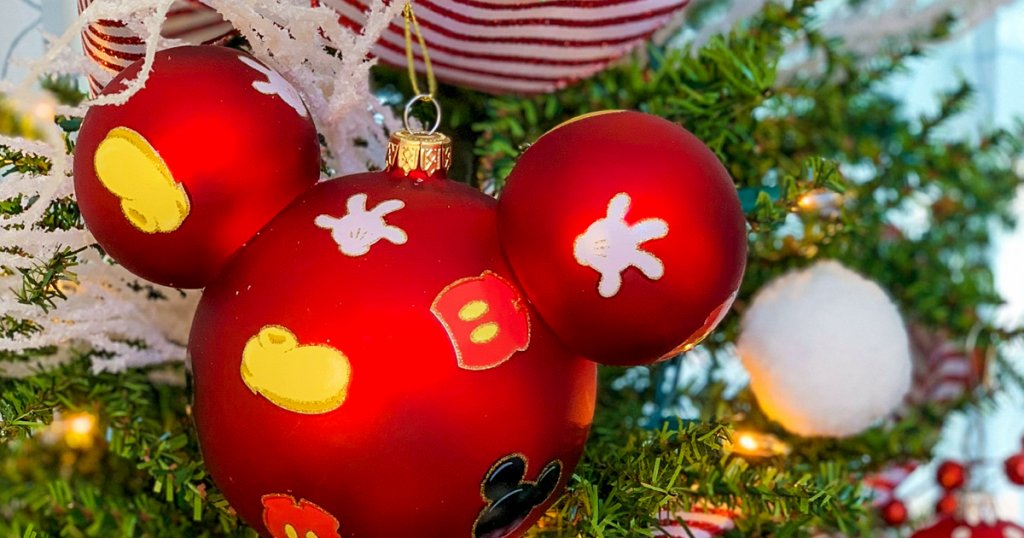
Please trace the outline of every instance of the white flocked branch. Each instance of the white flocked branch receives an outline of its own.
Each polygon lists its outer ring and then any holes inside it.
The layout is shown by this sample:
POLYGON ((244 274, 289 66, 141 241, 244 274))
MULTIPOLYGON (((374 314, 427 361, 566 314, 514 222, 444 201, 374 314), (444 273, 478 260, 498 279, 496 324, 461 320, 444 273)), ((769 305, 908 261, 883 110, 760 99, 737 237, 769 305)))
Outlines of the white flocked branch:
MULTIPOLYGON (((16 319, 29 320, 43 329, 31 335, 0 340, 0 352, 21 353, 51 346, 59 351, 32 361, 0 361, 0 377, 19 377, 67 360, 81 351, 91 349, 105 352, 92 359, 93 371, 114 371, 185 359, 188 333, 199 292, 154 287, 167 299, 152 301, 147 290, 137 291, 139 280, 89 247, 79 253, 75 281, 59 284, 68 297, 49 310, 19 303, 15 292, 22 286, 18 269, 44 263, 61 248, 86 248, 95 241, 86 230, 48 232, 35 226, 53 201, 73 194, 72 159, 65 151, 61 130, 46 115, 35 123, 42 141, 0 135, 0 145, 49 158, 53 168, 44 176, 11 173, 0 180, 0 200, 20 195, 35 202, 25 211, 0 222, 0 247, 20 247, 0 252, 0 265, 9 269, 0 273, 0 311, 16 319)), ((301 92, 327 145, 327 166, 339 175, 365 171, 369 166, 382 166, 388 132, 400 126, 388 107, 382 105, 370 90, 371 49, 382 31, 399 16, 405 2, 376 0, 370 6, 364 28, 358 32, 339 24, 336 13, 325 7, 311 7, 307 0, 205 0, 246 37, 255 56, 277 70, 301 92)), ((7 96, 6 102, 27 117, 37 116, 40 106, 53 101, 35 83, 47 74, 110 77, 71 47, 87 24, 102 19, 123 21, 147 42, 143 71, 125 91, 89 100, 79 106, 42 106, 50 113, 82 117, 91 106, 122 103, 145 84, 156 51, 184 43, 160 37, 160 27, 174 0, 126 0, 118 2, 93 2, 61 36, 52 39, 45 55, 30 65, 28 75, 20 85, 0 80, 0 92, 7 96)))

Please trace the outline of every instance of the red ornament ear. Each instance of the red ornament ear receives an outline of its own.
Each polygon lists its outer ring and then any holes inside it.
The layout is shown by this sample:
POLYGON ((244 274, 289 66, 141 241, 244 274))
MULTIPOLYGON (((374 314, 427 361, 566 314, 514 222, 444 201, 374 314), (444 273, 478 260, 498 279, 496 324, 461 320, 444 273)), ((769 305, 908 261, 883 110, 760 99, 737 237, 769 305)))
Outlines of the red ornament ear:
MULTIPOLYGON (((295 89, 275 71, 243 52, 216 46, 185 46, 158 52, 146 85, 122 105, 92 107, 84 119, 75 152, 74 165, 76 198, 87 226, 105 251, 132 273, 159 284, 185 288, 204 287, 243 243, 248 241, 287 204, 318 181, 320 158, 318 137, 310 115, 295 89)), ((104 94, 120 92, 141 69, 141 61, 128 67, 106 87, 104 94)))
POLYGON ((509 176, 497 207, 500 243, 518 281, 543 320, 570 349, 604 364, 625 365, 651 363, 699 344, 726 315, 740 285, 746 261, 746 223, 733 182, 713 152, 682 127, 655 116, 630 111, 605 111, 577 117, 546 133, 524 153, 509 176))

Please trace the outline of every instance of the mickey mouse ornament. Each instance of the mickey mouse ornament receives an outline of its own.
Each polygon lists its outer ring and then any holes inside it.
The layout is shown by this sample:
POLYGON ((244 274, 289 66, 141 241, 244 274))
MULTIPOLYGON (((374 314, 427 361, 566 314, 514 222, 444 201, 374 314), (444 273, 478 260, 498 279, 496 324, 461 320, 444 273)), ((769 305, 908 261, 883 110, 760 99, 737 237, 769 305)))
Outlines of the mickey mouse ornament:
POLYGON ((523 154, 509 176, 498 205, 498 224, 502 248, 521 286, 543 319, 570 349, 604 364, 629 365, 649 363, 691 348, 708 335, 728 312, 740 285, 746 258, 746 223, 733 182, 715 154, 681 126, 651 115, 627 111, 605 111, 574 118, 544 135, 523 154))
POLYGON ((208 470, 231 504, 248 523, 275 538, 315 535, 319 538, 355 537, 498 538, 521 535, 556 500, 582 453, 594 411, 596 376, 594 364, 564 349, 516 286, 498 245, 494 199, 444 177, 450 158, 450 141, 441 134, 400 132, 392 138, 385 171, 343 177, 318 184, 291 204, 238 253, 202 295, 189 342, 195 386, 194 416, 208 470))
MULTIPOLYGON (((280 75, 244 52, 216 46, 185 46, 158 51, 146 85, 121 105, 93 106, 85 116, 74 157, 75 193, 86 224, 104 250, 132 273, 158 284, 185 288, 203 287, 217 274, 229 257, 287 204, 319 179, 320 146, 312 119, 296 90, 280 75)), ((104 95, 120 92, 141 72, 141 59, 119 74, 105 90, 104 95)))

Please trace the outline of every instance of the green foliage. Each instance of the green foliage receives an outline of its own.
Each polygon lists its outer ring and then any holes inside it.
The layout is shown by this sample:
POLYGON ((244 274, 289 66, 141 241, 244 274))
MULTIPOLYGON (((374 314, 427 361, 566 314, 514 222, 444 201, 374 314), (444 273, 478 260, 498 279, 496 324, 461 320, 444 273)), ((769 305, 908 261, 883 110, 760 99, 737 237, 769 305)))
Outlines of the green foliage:
POLYGON ((51 167, 51 163, 47 158, 37 155, 14 150, 6 146, 0 145, 0 176, 6 176, 13 173, 28 174, 44 174, 48 173, 51 167))
POLYGON ((77 77, 66 75, 60 76, 51 76, 44 78, 41 82, 41 87, 46 90, 62 104, 76 106, 82 103, 88 95, 79 88, 77 77))
POLYGON ((85 249, 74 250, 58 247, 53 257, 45 262, 26 268, 18 268, 18 272, 22 275, 22 288, 14 292, 21 304, 40 306, 45 312, 56 306, 55 300, 67 298, 60 285, 61 282, 75 282, 75 275, 69 269, 77 264, 77 254, 85 249))
MULTIPOLYGON (((40 536, 140 536, 149 537, 188 536, 256 536, 253 531, 240 527, 229 505, 210 485, 199 454, 191 422, 189 396, 185 387, 152 382, 147 371, 92 375, 87 357, 81 357, 66 365, 26 379, 0 380, 0 511, 0 536, 22 536, 30 527, 40 536), (56 408, 65 412, 86 411, 100 415, 100 433, 93 448, 74 448, 45 434, 56 408)), ((169 373, 181 379, 184 374, 179 367, 169 373)))
POLYGON ((727 426, 709 422, 680 422, 654 431, 624 430, 594 437, 567 493, 554 507, 549 517, 554 524, 536 532, 536 536, 593 536, 616 537, 650 536, 658 526, 657 514, 663 509, 694 506, 742 506, 743 517, 738 519, 738 536, 761 536, 770 529, 776 536, 795 536, 815 524, 848 531, 865 515, 856 484, 850 480, 845 467, 829 460, 818 463, 782 461, 752 462, 723 450, 731 432, 727 426))

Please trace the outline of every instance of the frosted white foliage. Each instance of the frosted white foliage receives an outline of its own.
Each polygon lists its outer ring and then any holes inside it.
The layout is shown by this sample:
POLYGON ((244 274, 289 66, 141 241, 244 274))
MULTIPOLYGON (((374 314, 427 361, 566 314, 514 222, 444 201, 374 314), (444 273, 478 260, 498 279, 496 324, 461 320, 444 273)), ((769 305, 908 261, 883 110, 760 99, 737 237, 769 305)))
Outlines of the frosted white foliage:
POLYGON ((875 283, 833 261, 823 261, 803 270, 787 273, 768 284, 757 294, 742 320, 737 350, 750 375, 751 388, 764 411, 788 430, 801 435, 839 437, 857 434, 898 408, 910 387, 912 364, 908 335, 899 311, 883 290, 875 283))
POLYGON ((369 164, 382 167, 387 141, 385 126, 391 132, 401 126, 390 110, 371 94, 369 87, 369 70, 376 60, 370 59, 370 52, 379 35, 400 15, 405 2, 374 1, 367 14, 367 21, 361 34, 339 24, 337 13, 328 7, 311 8, 307 0, 259 0, 244 2, 233 0, 204 0, 206 4, 215 9, 249 41, 256 57, 280 73, 299 90, 312 114, 318 130, 326 139, 330 152, 327 156, 328 165, 340 175, 366 171, 369 164), (353 143, 357 139, 365 141, 365 148, 353 143), (326 47, 341 51, 340 55, 331 54, 326 47))
MULTIPOLYGON (((53 163, 50 173, 41 177, 12 173, 0 179, 0 200, 18 195, 35 200, 27 210, 0 222, 0 265, 10 270, 0 272, 0 311, 14 319, 31 321, 42 329, 28 337, 0 338, 0 352, 19 352, 52 346, 59 351, 32 362, 0 360, 0 377, 22 376, 72 358, 78 350, 92 349, 104 352, 103 357, 93 359, 93 371, 113 371, 185 359, 188 333, 199 293, 146 285, 89 247, 78 255, 74 281, 58 284, 67 297, 48 310, 19 303, 15 291, 23 285, 17 269, 43 264, 62 248, 78 249, 95 243, 86 230, 46 232, 37 226, 47 207, 56 199, 73 195, 72 160, 65 152, 62 131, 51 121, 54 114, 83 117, 90 106, 123 103, 145 85, 156 51, 184 43, 160 37, 160 29, 173 0, 124 0, 91 3, 63 35, 52 39, 47 53, 34 63, 21 86, 0 80, 0 91, 8 97, 7 102, 27 118, 35 118, 42 141, 0 136, 0 145, 46 157, 53 163), (37 88, 34 81, 47 74, 91 75, 106 83, 110 77, 71 47, 87 24, 100 19, 122 20, 148 43, 141 73, 124 91, 92 100, 75 107, 59 106, 37 88), (152 293, 164 297, 153 301, 152 293)), ((374 62, 368 54, 379 35, 400 13, 406 2, 375 0, 367 15, 367 23, 360 33, 339 25, 336 12, 325 7, 311 7, 309 0, 204 0, 250 41, 253 55, 280 73, 300 93, 328 146, 327 165, 340 175, 382 166, 388 131, 398 129, 399 121, 370 91, 369 70, 374 62)))

